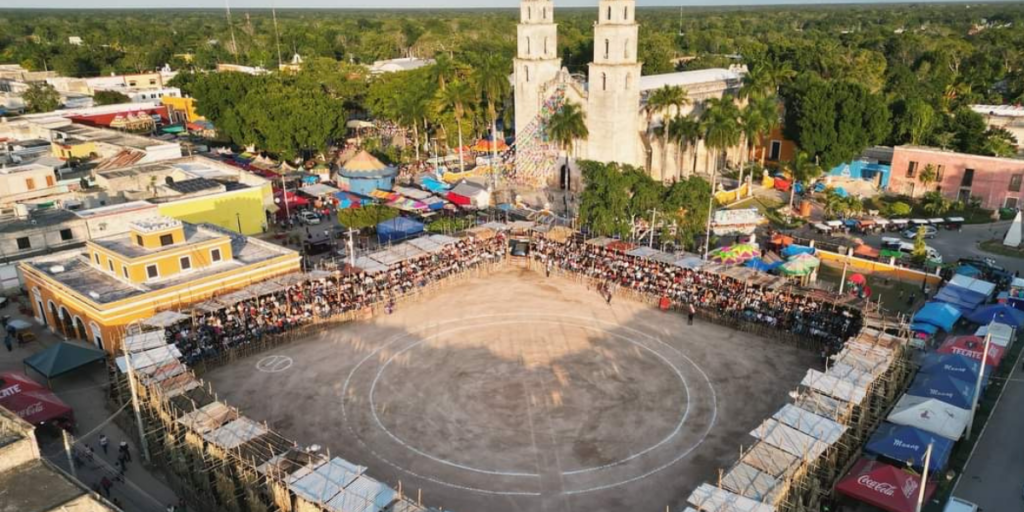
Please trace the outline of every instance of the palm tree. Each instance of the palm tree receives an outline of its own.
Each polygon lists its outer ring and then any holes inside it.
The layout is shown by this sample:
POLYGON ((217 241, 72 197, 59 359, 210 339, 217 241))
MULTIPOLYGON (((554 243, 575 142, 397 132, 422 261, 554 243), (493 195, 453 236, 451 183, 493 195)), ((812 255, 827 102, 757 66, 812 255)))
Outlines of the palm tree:
POLYGON ((438 94, 436 107, 439 113, 451 111, 454 114, 458 130, 459 158, 460 168, 460 172, 465 172, 463 133, 462 126, 462 122, 466 112, 466 105, 470 104, 475 101, 475 94, 471 87, 467 82, 456 79, 448 84, 447 88, 438 91, 438 94))
POLYGON ((475 70, 475 83, 480 94, 487 103, 488 114, 491 120, 492 148, 492 170, 497 160, 497 105, 505 100, 510 91, 510 84, 508 78, 509 66, 505 59, 497 54, 489 54, 475 70))
MULTIPOLYGON (((586 123, 585 114, 579 105, 567 101, 560 109, 551 115, 545 128, 545 133, 548 139, 555 142, 566 154, 566 167, 568 170, 570 154, 575 146, 576 141, 588 137, 589 133, 586 123)), ((570 183, 567 176, 565 188, 569 188, 570 183)))
POLYGON ((702 116, 701 121, 705 128, 704 138, 707 148, 715 151, 715 165, 712 175, 718 171, 721 164, 721 152, 739 144, 741 135, 740 116, 740 110, 730 95, 726 95, 721 98, 711 98, 707 100, 707 107, 702 116))
MULTIPOLYGON (((760 116, 764 123, 762 127, 764 130, 761 135, 766 136, 782 126, 782 116, 780 110, 780 102, 777 96, 774 96, 755 100, 752 102, 760 113, 760 116)), ((760 157, 760 167, 765 169, 765 163, 767 150, 762 149, 760 157)))
POLYGON ((694 159, 692 173, 696 173, 697 153, 697 146, 701 137, 702 129, 700 122, 696 119, 690 117, 678 115, 670 122, 668 127, 669 137, 675 141, 677 145, 679 153, 679 168, 681 172, 683 167, 682 160, 684 154, 687 149, 692 148, 694 152, 694 159))
POLYGON ((937 168, 932 164, 927 164, 921 172, 918 177, 918 179, 921 183, 926 190, 930 184, 935 183, 938 179, 938 175, 937 168))
POLYGON ((666 85, 654 91, 648 96, 645 107, 649 127, 654 117, 658 113, 662 114, 662 122, 661 129, 656 132, 662 139, 664 153, 662 162, 663 172, 667 165, 669 132, 668 127, 668 118, 674 106, 677 116, 681 108, 691 103, 687 90, 680 86, 672 86, 666 85))
POLYGON ((740 98, 760 98, 776 96, 783 85, 796 76, 796 73, 788 62, 775 59, 767 59, 753 65, 743 79, 743 84, 739 92, 740 98))
POLYGON ((930 191, 923 195, 922 202, 922 209, 930 215, 940 216, 949 211, 952 205, 950 201, 943 196, 939 191, 930 191))
POLYGON ((437 81, 440 90, 445 90, 448 83, 456 76, 456 67, 455 63, 449 54, 442 52, 436 56, 432 71, 433 75, 437 81))
POLYGON ((427 91, 411 91, 406 94, 402 95, 398 101, 400 108, 398 115, 398 119, 401 125, 406 126, 411 126, 413 131, 416 161, 420 161, 420 152, 419 125, 421 121, 425 123, 428 114, 430 97, 429 94, 422 94, 427 91))
POLYGON ((792 213, 795 196, 796 184, 801 183, 805 184, 816 177, 821 174, 821 169, 810 157, 806 152, 801 151, 795 157, 787 166, 788 170, 790 171, 793 182, 791 186, 791 191, 789 203, 790 212, 792 213))

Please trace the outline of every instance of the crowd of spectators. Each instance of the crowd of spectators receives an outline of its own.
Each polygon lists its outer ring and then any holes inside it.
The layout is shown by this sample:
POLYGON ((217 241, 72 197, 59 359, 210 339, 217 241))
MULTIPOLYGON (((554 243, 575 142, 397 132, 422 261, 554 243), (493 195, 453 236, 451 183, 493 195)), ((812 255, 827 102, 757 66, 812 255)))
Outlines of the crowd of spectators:
POLYGON ((218 310, 198 314, 190 321, 183 322, 167 330, 168 338, 179 348, 188 364, 216 356, 227 349, 258 341, 268 334, 278 334, 312 322, 326 320, 348 312, 359 310, 375 305, 383 305, 389 312, 393 310, 396 299, 429 284, 503 258, 507 241, 502 234, 489 239, 464 238, 440 251, 393 264, 387 270, 371 274, 360 271, 305 280, 278 292, 259 296, 218 310))
POLYGON ((700 314, 757 324, 799 335, 804 339, 814 340, 825 355, 838 352, 845 341, 860 330, 861 320, 857 311, 799 293, 794 293, 788 289, 772 290, 746 283, 724 275, 683 268, 672 264, 628 255, 623 252, 581 242, 558 243, 540 239, 534 245, 533 256, 547 266, 551 265, 597 280, 606 287, 627 289, 658 298, 666 297, 683 310, 693 305, 700 314))

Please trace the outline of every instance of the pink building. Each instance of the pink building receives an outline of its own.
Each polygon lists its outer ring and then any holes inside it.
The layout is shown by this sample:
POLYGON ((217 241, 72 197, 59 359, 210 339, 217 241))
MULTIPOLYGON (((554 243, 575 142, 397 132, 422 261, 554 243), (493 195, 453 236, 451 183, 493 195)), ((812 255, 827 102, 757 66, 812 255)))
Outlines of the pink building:
POLYGON ((964 154, 933 148, 914 146, 896 146, 894 151, 889 189, 893 193, 919 197, 930 190, 938 190, 950 200, 967 200, 972 197, 981 200, 983 207, 988 209, 1024 207, 1022 200, 1022 182, 1024 178, 1024 160, 964 154), (921 173, 930 164, 936 169, 937 181, 926 186, 920 182, 921 173))

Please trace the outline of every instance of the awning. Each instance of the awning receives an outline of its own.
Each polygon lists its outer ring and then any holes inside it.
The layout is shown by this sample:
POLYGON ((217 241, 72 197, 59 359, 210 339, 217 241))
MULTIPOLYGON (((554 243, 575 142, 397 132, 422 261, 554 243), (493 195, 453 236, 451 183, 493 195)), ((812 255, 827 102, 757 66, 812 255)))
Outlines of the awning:
POLYGON ((995 322, 1019 328, 1024 327, 1024 312, 1006 304, 994 304, 981 307, 966 315, 969 321, 979 324, 988 324, 994 321, 995 322))
POLYGON ((26 376, 13 373, 1 373, 0 378, 0 406, 13 412, 27 422, 34 425, 38 425, 56 418, 73 418, 72 409, 65 404, 53 393, 26 376))
MULTIPOLYGON (((948 375, 960 380, 973 383, 977 381, 980 361, 963 355, 930 353, 926 355, 917 375, 948 375)), ((984 387, 993 368, 986 365, 984 371, 982 383, 984 387)))
POLYGON ((49 380, 91 363, 105 360, 106 353, 97 349, 61 341, 50 348, 24 359, 24 364, 43 375, 49 380))
POLYGON ((189 319, 189 316, 176 312, 167 310, 158 313, 148 319, 142 321, 142 324, 146 326, 164 328, 169 327, 179 322, 189 319))
POLYGON ((915 427, 949 439, 955 441, 959 440, 965 430, 971 414, 969 410, 961 409, 936 399, 904 395, 897 403, 887 419, 891 423, 915 427))
POLYGON ((975 389, 975 381, 962 380, 944 373, 936 374, 918 374, 907 391, 908 395, 927 398, 933 398, 962 409, 970 409, 973 403, 975 389))
MULTIPOLYGON (((920 477, 884 463, 862 459, 856 463, 847 476, 837 484, 836 491, 889 512, 915 512, 921 484, 920 477)), ((934 482, 928 482, 925 487, 925 501, 928 501, 935 490, 934 482)))
MULTIPOLYGON (((956 336, 946 340, 936 352, 942 354, 955 354, 962 355, 975 360, 982 360, 984 348, 984 340, 976 336, 956 336)), ((1005 354, 1005 349, 994 344, 989 343, 988 354, 984 354, 984 363, 989 366, 998 367, 1005 354)))
POLYGON ((929 471, 934 472, 942 471, 945 467, 954 443, 950 440, 919 429, 914 427, 883 422, 879 428, 871 437, 865 447, 865 451, 891 460, 909 464, 919 471, 923 470, 924 460, 928 445, 933 445, 929 471))

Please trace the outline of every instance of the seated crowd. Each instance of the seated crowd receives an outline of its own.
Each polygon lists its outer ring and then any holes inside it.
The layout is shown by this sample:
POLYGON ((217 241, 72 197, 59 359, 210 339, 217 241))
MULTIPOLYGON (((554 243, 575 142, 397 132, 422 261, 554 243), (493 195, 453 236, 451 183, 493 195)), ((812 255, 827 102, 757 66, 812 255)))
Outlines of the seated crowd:
POLYGON ((656 297, 668 297, 677 305, 687 308, 691 305, 704 314, 759 324, 790 332, 816 341, 824 353, 836 353, 847 339, 859 332, 861 325, 859 313, 846 307, 820 301, 804 295, 783 290, 768 290, 758 286, 749 285, 727 276, 679 267, 672 264, 631 256, 619 251, 579 242, 559 243, 543 240, 535 243, 533 256, 560 268, 624 288, 656 297))
POLYGON ((499 260, 504 257, 507 242, 503 235, 486 240, 469 237, 445 247, 442 251, 393 264, 387 270, 373 274, 359 272, 303 281, 279 292, 246 300, 220 310, 196 315, 192 321, 183 322, 166 330, 169 340, 177 345, 188 365, 216 355, 227 349, 260 340, 264 335, 281 333, 299 326, 377 304, 392 308, 395 299, 426 285, 463 272, 484 263, 499 260))

